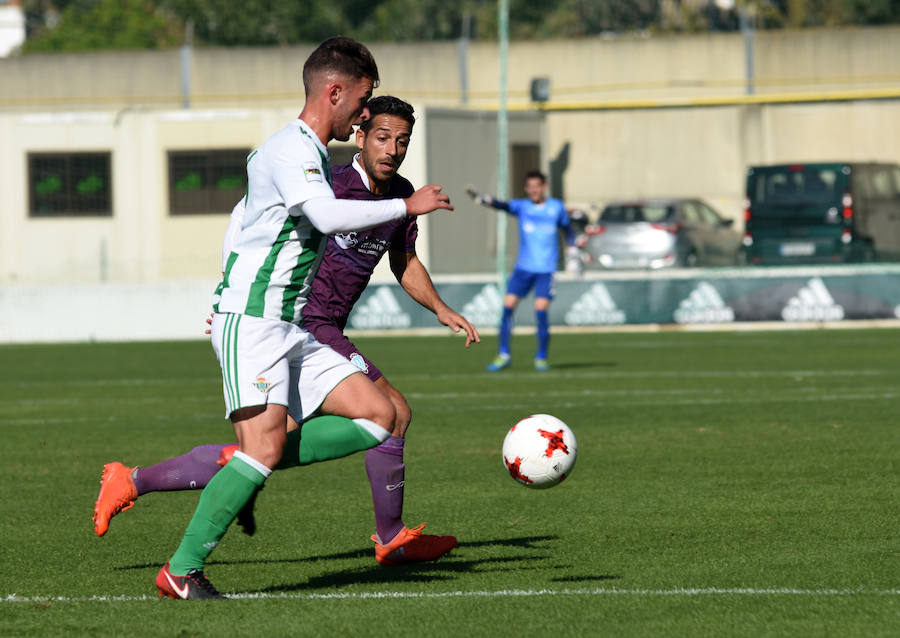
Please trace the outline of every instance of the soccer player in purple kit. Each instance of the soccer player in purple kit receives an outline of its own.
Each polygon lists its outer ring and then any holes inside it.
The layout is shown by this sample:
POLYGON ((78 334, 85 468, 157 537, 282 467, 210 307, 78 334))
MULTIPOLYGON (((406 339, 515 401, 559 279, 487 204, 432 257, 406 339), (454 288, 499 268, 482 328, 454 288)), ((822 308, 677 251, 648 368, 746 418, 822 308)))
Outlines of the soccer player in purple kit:
MULTIPOLYGON (((377 367, 343 334, 350 312, 365 288, 378 261, 388 251, 393 273, 411 297, 434 312, 440 322, 457 332, 466 332, 466 347, 480 339, 475 327, 441 300, 415 250, 417 225, 414 219, 399 219, 367 230, 330 236, 303 314, 303 327, 356 365, 391 400, 396 412, 393 435, 380 445, 367 451, 365 464, 371 487, 376 520, 375 557, 382 566, 436 559, 457 545, 454 537, 422 534, 424 524, 410 530, 402 521, 404 477, 403 449, 412 411, 402 394, 389 383, 377 367)), ((361 151, 350 164, 332 169, 333 189, 337 198, 364 200, 405 198, 415 190, 397 171, 405 156, 414 123, 413 107, 397 98, 385 96, 368 101, 369 117, 356 132, 356 142, 361 151)), ((111 517, 131 507, 138 495, 153 491, 202 488, 229 458, 236 445, 200 445, 187 454, 149 467, 129 468, 119 463, 106 464, 94 513, 95 533, 105 535, 111 517)), ((293 421, 283 459, 278 469, 306 464, 302 432, 293 421)), ((240 230, 244 209, 240 202, 233 211, 223 250, 225 257, 240 230)), ((253 533, 252 500, 237 518, 246 533, 253 533)))
POLYGON ((495 372, 511 366, 510 343, 513 325, 513 314, 520 300, 533 289, 535 293, 534 307, 537 327, 537 348, 533 364, 537 371, 549 370, 548 355, 550 336, 548 312, 553 295, 553 274, 556 269, 559 255, 558 244, 558 229, 564 231, 570 259, 578 255, 574 235, 564 203, 560 199, 546 197, 546 177, 537 170, 526 173, 524 188, 526 197, 507 201, 498 200, 489 195, 481 194, 472 187, 467 187, 467 192, 477 203, 503 211, 517 218, 519 231, 519 251, 514 269, 509 279, 503 305, 503 311, 499 334, 499 345, 497 357, 486 367, 488 371, 495 372))

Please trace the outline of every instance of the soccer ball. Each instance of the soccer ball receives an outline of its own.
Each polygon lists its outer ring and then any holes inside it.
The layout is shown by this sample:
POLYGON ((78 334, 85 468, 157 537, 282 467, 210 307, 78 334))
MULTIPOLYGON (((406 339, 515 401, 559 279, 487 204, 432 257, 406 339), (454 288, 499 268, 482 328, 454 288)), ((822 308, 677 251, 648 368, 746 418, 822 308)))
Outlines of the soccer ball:
POLYGON ((572 431, 561 419, 545 414, 536 414, 521 420, 510 428, 503 442, 502 451, 504 464, 513 479, 525 486, 537 489, 545 489, 555 486, 570 474, 575 464, 577 453, 577 443, 572 431))

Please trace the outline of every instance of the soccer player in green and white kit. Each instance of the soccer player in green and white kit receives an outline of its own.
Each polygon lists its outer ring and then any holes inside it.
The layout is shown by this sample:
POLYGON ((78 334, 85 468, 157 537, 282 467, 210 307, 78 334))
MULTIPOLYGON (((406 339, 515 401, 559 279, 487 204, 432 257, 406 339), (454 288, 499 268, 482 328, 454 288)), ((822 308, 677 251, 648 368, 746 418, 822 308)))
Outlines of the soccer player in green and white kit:
POLYGON ((222 368, 226 413, 232 420, 240 447, 229 463, 208 482, 180 546, 155 579, 160 596, 185 599, 223 598, 203 574, 204 562, 241 509, 261 487, 279 461, 285 445, 288 417, 311 424, 320 419, 328 421, 329 440, 323 442, 323 459, 370 448, 389 438, 395 418, 395 406, 359 369, 300 327, 302 310, 330 233, 364 229, 387 221, 453 207, 438 185, 424 186, 408 198, 373 201, 336 200, 332 191, 326 143, 332 139, 348 140, 379 77, 376 63, 367 48, 350 38, 332 38, 322 43, 307 59, 302 73, 307 100, 299 118, 268 139, 248 158, 248 191, 243 229, 228 261, 223 280, 216 292, 211 340, 222 368), (308 418, 317 410, 333 416, 308 418))

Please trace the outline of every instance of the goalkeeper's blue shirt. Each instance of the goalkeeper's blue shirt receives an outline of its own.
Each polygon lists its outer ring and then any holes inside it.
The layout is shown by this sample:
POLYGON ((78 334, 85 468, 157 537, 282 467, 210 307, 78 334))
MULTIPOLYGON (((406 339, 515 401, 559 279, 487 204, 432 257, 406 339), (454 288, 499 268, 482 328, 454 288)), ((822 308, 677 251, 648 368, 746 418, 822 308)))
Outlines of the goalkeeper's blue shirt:
POLYGON ((574 235, 570 226, 568 214, 562 201, 555 198, 548 198, 538 205, 525 197, 507 202, 493 200, 492 206, 506 211, 518 219, 519 237, 519 249, 516 265, 517 269, 535 273, 551 273, 556 271, 559 258, 558 228, 565 231, 568 245, 574 245, 574 235))

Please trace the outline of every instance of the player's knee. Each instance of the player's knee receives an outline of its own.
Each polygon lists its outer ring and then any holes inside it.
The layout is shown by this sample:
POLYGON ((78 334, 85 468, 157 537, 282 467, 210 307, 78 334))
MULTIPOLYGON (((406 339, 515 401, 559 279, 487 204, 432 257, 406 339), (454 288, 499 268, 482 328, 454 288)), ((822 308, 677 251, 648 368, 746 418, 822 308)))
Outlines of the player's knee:
POLYGON ((411 408, 402 395, 394 398, 395 416, 393 435, 398 436, 404 436, 408 428, 411 421, 411 408))
POLYGON ((249 456, 258 462, 271 469, 276 467, 280 461, 282 457, 286 440, 286 433, 283 429, 280 431, 270 431, 266 433, 255 433, 251 436, 246 436, 242 439, 241 446, 241 451, 249 456))
POLYGON ((381 394, 379 400, 372 402, 368 407, 368 414, 364 417, 380 426, 390 433, 394 433, 397 412, 393 403, 388 397, 381 394))
POLYGON ((278 437, 272 437, 266 440, 264 444, 259 447, 257 453, 261 458, 251 455, 258 461, 267 467, 273 469, 277 466, 281 459, 284 451, 285 439, 282 437, 275 440, 278 437))

